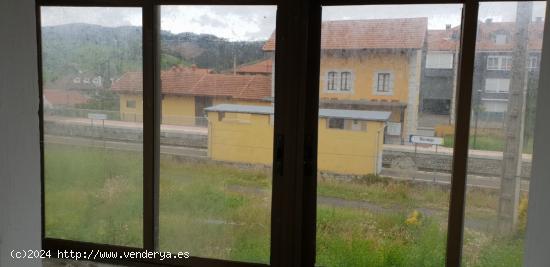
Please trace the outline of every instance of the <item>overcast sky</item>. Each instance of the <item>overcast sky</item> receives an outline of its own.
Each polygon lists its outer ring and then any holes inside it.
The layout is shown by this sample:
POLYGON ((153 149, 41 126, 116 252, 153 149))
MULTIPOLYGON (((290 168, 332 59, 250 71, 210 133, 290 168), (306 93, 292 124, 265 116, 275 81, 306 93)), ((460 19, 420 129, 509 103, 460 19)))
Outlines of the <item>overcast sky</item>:
MULTIPOLYGON (((211 34, 231 40, 264 40, 268 38, 275 28, 276 7, 268 6, 167 6, 161 8, 161 29, 176 33, 184 32, 205 33, 211 34)), ((447 23, 455 26, 459 24, 461 13, 461 5, 407 5, 391 6, 387 5, 327 7, 323 8, 323 20, 369 19, 386 18, 421 17, 429 17, 429 29, 443 29, 447 23)), ((42 7, 42 24, 46 26, 70 23, 87 23, 108 26, 141 25, 141 12, 139 8, 112 8, 68 7, 42 7)), ((494 21, 515 21, 515 15, 516 3, 507 2, 505 3, 482 3, 479 12, 480 19, 493 18, 494 21)), ((533 17, 544 17, 545 2, 535 2, 533 10, 533 17)))

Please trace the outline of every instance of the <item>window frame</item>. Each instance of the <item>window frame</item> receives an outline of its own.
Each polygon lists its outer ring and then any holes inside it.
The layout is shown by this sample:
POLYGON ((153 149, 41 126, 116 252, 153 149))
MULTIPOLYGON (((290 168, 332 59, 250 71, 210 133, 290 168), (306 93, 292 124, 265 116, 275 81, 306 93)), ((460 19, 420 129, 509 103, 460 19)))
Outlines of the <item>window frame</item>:
POLYGON ((507 93, 509 92, 510 82, 510 78, 485 78, 485 85, 484 89, 485 93, 507 93), (491 84, 495 84, 496 85, 496 89, 494 90, 487 88, 488 82, 491 81, 491 84), (502 87, 502 83, 507 83, 505 82, 506 80, 508 84, 507 89, 503 90, 501 89, 502 87))
POLYGON ((340 74, 340 91, 343 92, 349 92, 353 91, 353 82, 352 73, 353 72, 345 70, 347 71, 341 71, 340 74), (344 82, 346 83, 345 85, 344 87, 344 82), (343 77, 346 76, 345 78, 343 77))
POLYGON ((126 102, 126 108, 130 108, 135 109, 137 106, 136 100, 131 99, 127 99, 126 102))
POLYGON ((349 69, 328 69, 325 73, 325 77, 324 92, 329 93, 354 93, 354 74, 353 70, 349 69), (349 89, 344 89, 343 87, 344 79, 343 79, 345 73, 347 77, 346 81, 349 89))
POLYGON ((431 52, 427 52, 426 54, 426 58, 425 69, 447 69, 449 70, 454 68, 454 55, 453 53, 437 51, 433 51, 431 52), (442 57, 449 57, 450 55, 450 62, 442 62, 442 57), (431 62, 434 61, 434 57, 437 58, 436 62, 431 62), (449 65, 442 63, 450 63, 449 65))
POLYGON ((346 120, 343 118, 326 118, 327 123, 326 127, 328 128, 326 129, 337 130, 345 130, 346 128, 345 129, 346 120))
POLYGON ((494 70, 507 71, 511 70, 512 66, 512 56, 506 55, 488 55, 486 60, 487 64, 487 70, 494 70), (490 63, 489 65, 491 59, 496 60, 496 66, 490 66, 490 63))
POLYGON ((337 82, 336 82, 339 72, 332 70, 327 72, 327 79, 326 90, 331 92, 338 91, 338 88, 336 88, 337 82))
MULTIPOLYGON (((133 266, 154 266, 160 264, 172 266, 314 266, 315 261, 317 152, 321 27, 321 6, 393 4, 463 4, 461 23, 461 43, 458 64, 455 133, 446 250, 446 266, 457 267, 461 265, 469 133, 470 125, 475 49, 478 19, 479 0, 308 0, 299 1, 289 0, 35 0, 39 96, 39 113, 41 172, 41 230, 42 248, 47 250, 106 251, 118 252, 139 251, 155 251, 158 247, 159 145, 160 132, 159 47, 158 39, 160 32, 160 5, 277 5, 277 12, 276 41, 275 91, 278 95, 275 99, 273 169, 271 249, 270 264, 260 264, 194 257, 182 260, 132 259, 109 259, 100 262, 133 266), (143 247, 135 248, 51 238, 45 237, 44 176, 44 117, 40 10, 41 6, 141 7, 143 16, 143 115, 143 153, 144 157, 143 190, 143 247)), ((492 0, 482 2, 498 2, 492 0)))
POLYGON ((536 55, 530 55, 528 56, 527 69, 531 71, 537 69, 539 64, 539 57, 536 55))
POLYGON ((373 86, 372 84, 373 90, 373 95, 378 96, 390 96, 394 95, 395 88, 394 87, 394 76, 393 71, 389 70, 378 70, 374 72, 373 79, 373 86), (386 87, 388 88, 382 88, 382 90, 380 90, 380 78, 381 74, 384 77, 386 76, 387 76, 387 81, 383 78, 383 83, 384 87, 388 86, 386 87))

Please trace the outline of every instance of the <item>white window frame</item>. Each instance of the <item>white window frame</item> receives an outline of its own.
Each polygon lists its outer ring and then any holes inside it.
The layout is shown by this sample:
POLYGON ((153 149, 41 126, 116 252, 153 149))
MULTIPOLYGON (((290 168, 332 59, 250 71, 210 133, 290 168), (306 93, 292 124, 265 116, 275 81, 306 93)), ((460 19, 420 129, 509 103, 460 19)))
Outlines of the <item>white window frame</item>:
POLYGON ((485 80, 485 84, 484 88, 485 92, 490 93, 508 93, 509 91, 510 83, 510 79, 508 78, 486 78, 485 80), (495 86, 494 90, 493 88, 488 88, 489 83, 490 84, 495 86), (507 83, 507 86, 506 86, 502 83, 507 83), (507 87, 506 89, 502 89, 500 88, 505 88, 503 87, 507 87))
POLYGON ((347 91, 352 91, 353 88, 352 83, 353 83, 352 78, 352 73, 349 71, 343 71, 341 72, 340 73, 340 91, 344 91, 349 92, 347 91), (345 73, 346 77, 344 79, 344 75, 345 73), (344 84, 345 82, 345 86, 344 84))
POLYGON ((330 69, 325 72, 324 92, 329 93, 354 93, 354 84, 355 76, 353 71, 349 69, 330 69), (342 77, 344 73, 349 73, 349 77, 347 85, 349 89, 343 89, 342 86, 344 81, 342 81, 342 77), (335 73, 333 79, 329 76, 331 73, 335 73), (331 80, 333 84, 332 88, 328 85, 331 80))
POLYGON ((329 70, 331 71, 327 71, 326 78, 326 84, 325 82, 326 88, 325 86, 326 91, 332 92, 334 91, 338 91, 338 87, 339 85, 337 81, 339 74, 337 71, 329 70))
POLYGON ((373 78, 373 95, 385 95, 389 96, 394 94, 394 75, 393 71, 385 70, 379 70, 374 73, 373 78), (379 75, 381 75, 382 74, 389 74, 388 89, 387 91, 380 91, 378 90, 379 86, 379 75))
POLYGON ((490 55, 488 56, 487 57, 487 70, 511 70, 512 64, 512 56, 508 55, 490 55), (492 64, 490 64, 491 60, 496 60, 496 67, 492 64))
POLYGON ((500 32, 502 33, 496 33, 494 36, 494 43, 498 45, 504 45, 508 43, 509 42, 509 38, 508 34, 504 33, 500 32), (502 38, 503 36, 503 40, 502 38), (502 39, 502 43, 501 41, 502 39))
POLYGON ((426 61, 425 65, 426 69, 453 69, 454 58, 454 54, 453 53, 443 52, 428 52, 426 56, 426 61))
POLYGON ((538 57, 534 55, 528 57, 527 67, 529 70, 533 70, 537 68, 539 64, 538 63, 538 57))
POLYGON ((484 108, 484 112, 493 113, 506 113, 507 111, 508 100, 504 99, 481 99, 482 101, 482 107, 484 108), (506 106, 506 107, 501 110, 503 111, 487 110, 487 106, 491 105, 489 103, 495 104, 492 106, 495 107, 499 106, 499 104, 506 106))

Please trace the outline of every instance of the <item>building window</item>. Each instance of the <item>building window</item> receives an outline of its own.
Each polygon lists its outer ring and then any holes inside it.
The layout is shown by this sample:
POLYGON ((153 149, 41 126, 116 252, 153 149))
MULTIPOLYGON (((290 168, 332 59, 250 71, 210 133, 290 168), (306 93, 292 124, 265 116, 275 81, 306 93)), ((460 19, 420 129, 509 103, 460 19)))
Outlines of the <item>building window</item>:
POLYGON ((327 81, 326 91, 335 92, 349 92, 353 90, 353 76, 351 71, 345 70, 331 70, 327 72, 326 83, 327 81))
POLYGON ((355 131, 359 131, 363 130, 362 123, 361 121, 357 120, 353 120, 351 124, 351 130, 355 131))
POLYGON ((492 78, 487 78, 485 82, 485 91, 489 93, 506 93, 509 91, 510 79, 492 78))
POLYGON ((337 90, 336 86, 337 84, 335 80, 337 79, 337 72, 333 71, 329 71, 327 75, 327 90, 331 91, 335 91, 337 90))
POLYGON ((537 68, 539 64, 538 63, 538 57, 536 56, 530 56, 528 60, 527 68, 530 70, 533 70, 537 68))
POLYGON ((126 103, 126 107, 129 108, 136 108, 136 101, 134 100, 127 100, 126 103))
POLYGON ((329 118, 328 121, 328 128, 333 129, 344 129, 345 127, 345 120, 343 119, 333 118, 329 118))
POLYGON ((508 104, 506 100, 490 99, 482 99, 483 103, 483 110, 484 112, 493 113, 503 113, 507 111, 507 108, 508 104))
POLYGON ((428 53, 426 57, 426 68, 431 69, 452 69, 453 67, 453 54, 451 53, 428 53))
POLYGON ((345 71, 346 72, 341 72, 341 85, 340 90, 343 91, 351 91, 351 72, 345 71))
POLYGON ((391 93, 392 91, 391 73, 387 72, 378 72, 376 78, 377 76, 376 85, 376 92, 379 93, 391 93))
POLYGON ((512 66, 512 57, 510 56, 504 56, 500 55, 498 56, 488 56, 487 59, 487 70, 510 70, 512 66))
POLYGON ((495 44, 499 45, 503 45, 508 43, 508 35, 505 33, 498 33, 494 35, 494 40, 495 44))

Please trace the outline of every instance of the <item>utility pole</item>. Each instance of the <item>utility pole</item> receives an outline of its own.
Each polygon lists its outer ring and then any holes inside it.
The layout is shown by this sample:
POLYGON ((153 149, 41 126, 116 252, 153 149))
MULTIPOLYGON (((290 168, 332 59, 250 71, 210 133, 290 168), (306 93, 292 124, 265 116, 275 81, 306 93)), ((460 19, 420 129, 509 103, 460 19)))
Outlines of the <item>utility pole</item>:
POLYGON ((513 39, 515 43, 512 53, 512 69, 507 108, 505 131, 505 142, 503 154, 500 197, 498 211, 498 230, 503 234, 513 233, 517 220, 518 207, 520 188, 520 180, 522 157, 525 102, 527 81, 527 70, 526 66, 528 53, 528 30, 532 15, 532 2, 518 2, 517 7, 516 18, 515 35, 513 39))

